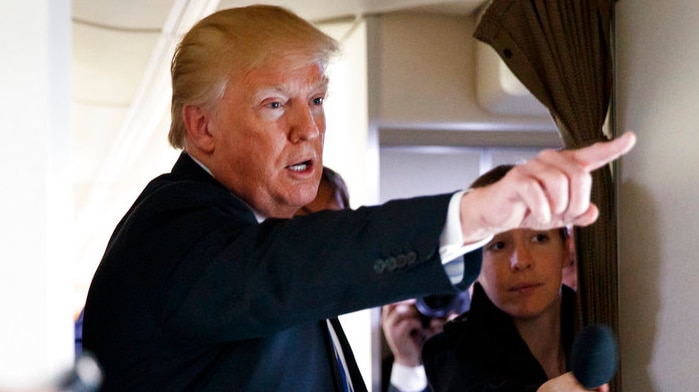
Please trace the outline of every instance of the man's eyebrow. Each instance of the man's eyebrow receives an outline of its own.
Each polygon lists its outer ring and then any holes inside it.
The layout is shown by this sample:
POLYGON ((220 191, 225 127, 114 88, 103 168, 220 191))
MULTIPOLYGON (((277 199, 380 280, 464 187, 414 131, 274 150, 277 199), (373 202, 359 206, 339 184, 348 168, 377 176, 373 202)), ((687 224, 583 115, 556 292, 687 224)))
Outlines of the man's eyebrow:
POLYGON ((263 87, 257 90, 257 91, 255 95, 256 98, 261 99, 265 96, 272 94, 279 94, 286 95, 282 86, 266 86, 268 87, 263 87))
MULTIPOLYGON (((255 94, 256 100, 260 100, 269 95, 283 95, 285 96, 290 95, 289 91, 293 89, 286 85, 272 85, 259 88, 255 94)), ((309 89, 309 91, 315 92, 320 90, 327 91, 329 86, 329 78, 324 77, 309 89)))

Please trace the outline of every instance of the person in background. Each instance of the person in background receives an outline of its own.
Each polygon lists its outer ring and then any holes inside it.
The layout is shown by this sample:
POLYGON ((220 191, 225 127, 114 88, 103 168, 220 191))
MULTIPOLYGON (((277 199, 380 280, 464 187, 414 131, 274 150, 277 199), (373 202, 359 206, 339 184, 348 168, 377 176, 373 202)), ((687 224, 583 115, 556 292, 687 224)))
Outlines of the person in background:
POLYGON ((381 314, 381 324, 383 336, 390 352, 386 357, 382 358, 382 392, 414 392, 429 391, 427 378, 422 362, 421 354, 422 346, 427 339, 442 331, 444 323, 466 310, 470 302, 468 290, 457 294, 447 295, 437 295, 402 301, 382 306, 381 314))
POLYGON ((573 228, 567 228, 567 234, 569 238, 569 261, 565 267, 563 271, 563 275, 562 280, 563 284, 564 284, 572 289, 577 291, 577 254, 576 254, 574 237, 573 236, 574 232, 573 228))
POLYGON ((346 208, 350 208, 349 192, 346 183, 340 174, 328 167, 324 166, 322 172, 320 181, 316 197, 308 204, 302 207, 296 212, 296 216, 303 216, 323 210, 341 210, 346 208))
POLYGON ((75 358, 79 358, 82 353, 82 331, 84 315, 84 308, 83 308, 74 322, 74 348, 75 358))
MULTIPOLYGON (((483 248, 483 257, 480 275, 473 288, 473 298, 469 312, 459 316, 444 326, 444 331, 426 342, 422 352, 429 384, 436 392, 457 391, 493 391, 567 391, 581 388, 570 372, 569 356, 574 334, 575 310, 575 292, 562 283, 563 271, 570 263, 570 238, 566 227, 557 229, 515 229, 496 234, 483 248)), ((515 166, 501 165, 482 175, 472 185, 473 189, 489 185, 503 178, 515 166)), ((609 386, 603 385, 598 391, 607 391, 609 386)))
POLYGON ((480 262, 480 247, 497 233, 517 228, 546 229, 568 225, 590 225, 600 212, 590 200, 590 172, 628 152, 636 142, 633 133, 577 150, 547 151, 517 167, 498 183, 480 189, 389 202, 385 205, 293 216, 316 197, 322 172, 325 119, 323 104, 328 88, 327 65, 339 50, 339 44, 308 22, 281 7, 258 5, 217 11, 195 24, 182 38, 172 59, 172 120, 168 141, 182 152, 170 172, 152 179, 117 225, 92 280, 86 301, 83 325, 83 349, 94 354, 105 372, 101 392, 132 391, 236 390, 241 391, 367 391, 348 344, 341 339, 340 326, 330 322, 338 315, 406 299, 447 292, 472 284, 463 274, 467 267, 480 262))
MULTIPOLYGON (((430 390, 422 359, 421 350, 425 341, 443 330, 444 324, 468 310, 470 305, 470 289, 454 295, 437 295, 420 298, 416 307, 416 298, 382 306, 381 318, 382 336, 389 352, 382 359, 382 374, 381 391, 386 392, 414 392, 421 391, 426 392, 430 390), (448 307, 445 301, 453 301, 448 307), (437 302, 429 305, 428 301, 437 302)), ((565 233, 569 237, 566 241, 569 245, 569 261, 563 269, 562 278, 562 283, 573 290, 577 290, 577 273, 576 256, 572 228, 567 228, 565 233)))

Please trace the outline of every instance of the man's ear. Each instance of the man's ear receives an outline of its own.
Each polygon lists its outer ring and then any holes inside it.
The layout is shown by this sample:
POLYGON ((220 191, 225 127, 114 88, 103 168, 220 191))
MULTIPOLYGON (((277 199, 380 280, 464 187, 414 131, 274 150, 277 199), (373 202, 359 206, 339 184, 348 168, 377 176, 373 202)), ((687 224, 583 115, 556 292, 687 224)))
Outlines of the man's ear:
POLYGON ((205 153, 209 153, 213 151, 214 147, 214 139, 212 134, 209 129, 209 123, 210 119, 208 111, 196 105, 185 105, 183 108, 183 117, 187 135, 188 145, 205 153))

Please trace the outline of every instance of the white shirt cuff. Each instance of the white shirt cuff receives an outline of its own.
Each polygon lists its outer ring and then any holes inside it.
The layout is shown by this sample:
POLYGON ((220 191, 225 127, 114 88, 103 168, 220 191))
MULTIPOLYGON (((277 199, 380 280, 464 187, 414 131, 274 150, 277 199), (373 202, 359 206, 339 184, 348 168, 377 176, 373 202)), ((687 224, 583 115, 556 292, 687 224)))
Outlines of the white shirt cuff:
POLYGON ((448 206, 447 217, 444 229, 440 237, 440 256, 443 263, 453 285, 460 282, 462 277, 458 273, 454 273, 456 268, 463 271, 463 264, 456 266, 457 263, 450 263, 461 256, 472 251, 480 248, 487 244, 492 238, 492 235, 474 244, 464 245, 460 216, 460 204, 463 196, 469 190, 466 190, 455 193, 452 197, 448 206))
POLYGON ((420 392, 425 390, 428 386, 426 374, 423 366, 411 367, 399 364, 394 362, 392 367, 390 381, 391 384, 402 392, 420 392))

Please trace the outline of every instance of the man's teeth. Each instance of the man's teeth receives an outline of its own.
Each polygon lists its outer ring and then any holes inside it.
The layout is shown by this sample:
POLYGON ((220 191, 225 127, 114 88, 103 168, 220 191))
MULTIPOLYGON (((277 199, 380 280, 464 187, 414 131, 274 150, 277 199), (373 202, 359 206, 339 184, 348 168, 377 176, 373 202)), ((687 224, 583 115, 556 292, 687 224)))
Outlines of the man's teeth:
POLYGON ((301 164, 291 165, 290 164, 289 169, 299 172, 306 170, 308 168, 308 164, 306 163, 299 163, 301 164))

